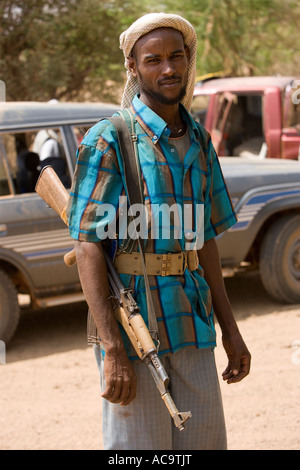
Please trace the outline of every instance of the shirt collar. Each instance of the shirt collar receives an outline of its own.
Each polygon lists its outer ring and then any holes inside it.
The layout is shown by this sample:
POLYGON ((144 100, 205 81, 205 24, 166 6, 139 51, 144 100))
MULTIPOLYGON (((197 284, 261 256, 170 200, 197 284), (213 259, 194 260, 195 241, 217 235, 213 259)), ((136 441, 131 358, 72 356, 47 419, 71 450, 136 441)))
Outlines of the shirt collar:
MULTIPOLYGON (((146 105, 139 99, 137 94, 132 101, 131 108, 134 113, 135 117, 141 126, 152 140, 155 145, 162 135, 169 137, 170 133, 166 122, 146 105)), ((195 133, 198 138, 199 135, 199 130, 195 122, 190 115, 184 106, 181 103, 180 105, 183 118, 187 123, 189 128, 195 133)))

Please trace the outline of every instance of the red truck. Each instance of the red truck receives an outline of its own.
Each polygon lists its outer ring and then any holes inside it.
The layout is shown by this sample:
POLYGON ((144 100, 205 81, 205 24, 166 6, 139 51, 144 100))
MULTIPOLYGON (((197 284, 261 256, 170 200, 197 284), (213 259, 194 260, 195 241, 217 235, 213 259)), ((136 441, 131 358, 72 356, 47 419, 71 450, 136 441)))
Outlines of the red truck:
POLYGON ((300 154, 300 81, 293 77, 271 76, 264 76, 260 77, 238 77, 213 79, 196 83, 192 111, 194 117, 200 121, 211 134, 212 140, 217 152, 221 156, 244 156, 248 157, 298 159, 300 154))

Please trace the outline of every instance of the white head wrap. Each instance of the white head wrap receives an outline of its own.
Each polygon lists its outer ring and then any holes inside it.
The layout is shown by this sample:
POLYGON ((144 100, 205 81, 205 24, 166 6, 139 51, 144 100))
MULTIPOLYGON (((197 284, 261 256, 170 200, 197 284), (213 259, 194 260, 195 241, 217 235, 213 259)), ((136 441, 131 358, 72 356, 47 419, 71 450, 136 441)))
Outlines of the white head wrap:
POLYGON ((189 47, 190 57, 188 68, 188 80, 186 94, 182 101, 185 107, 190 110, 193 96, 196 74, 196 61, 197 39, 195 31, 192 25, 186 20, 179 15, 160 13, 152 13, 143 16, 136 21, 125 31, 120 36, 120 47, 123 51, 125 59, 125 66, 127 69, 127 81, 124 89, 121 106, 125 108, 130 106, 133 98, 139 91, 138 79, 134 78, 128 69, 128 62, 127 58, 130 54, 137 40, 144 35, 155 29, 163 27, 169 27, 180 31, 183 35, 185 45, 189 47))

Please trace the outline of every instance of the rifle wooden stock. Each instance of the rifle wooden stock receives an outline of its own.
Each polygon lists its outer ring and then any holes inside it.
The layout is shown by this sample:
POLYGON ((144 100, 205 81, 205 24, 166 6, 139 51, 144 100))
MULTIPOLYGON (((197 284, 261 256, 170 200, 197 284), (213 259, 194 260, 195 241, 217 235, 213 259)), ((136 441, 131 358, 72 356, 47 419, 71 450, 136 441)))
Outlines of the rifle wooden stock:
POLYGON ((122 325, 134 348, 139 358, 140 358, 142 361, 149 351, 155 350, 155 346, 147 328, 143 319, 140 315, 135 315, 130 319, 128 319, 128 316, 123 307, 115 309, 115 314, 118 321, 122 325))
MULTIPOLYGON (((67 226, 68 222, 66 212, 66 207, 69 199, 69 195, 66 189, 63 185, 53 168, 51 166, 47 166, 42 169, 35 187, 35 190, 39 195, 46 203, 50 207, 56 211, 56 212, 67 226)), ((68 253, 64 255, 64 261, 67 266, 71 266, 76 263, 76 259, 75 250, 73 249, 68 253)))
POLYGON ((66 225, 68 224, 65 211, 68 201, 69 195, 66 189, 63 185, 53 168, 50 166, 45 166, 42 170, 39 176, 38 180, 36 184, 35 190, 46 203, 57 212, 62 219, 66 225))
POLYGON ((75 251, 74 249, 64 255, 64 261, 67 266, 74 266, 72 265, 76 264, 76 258, 75 251))

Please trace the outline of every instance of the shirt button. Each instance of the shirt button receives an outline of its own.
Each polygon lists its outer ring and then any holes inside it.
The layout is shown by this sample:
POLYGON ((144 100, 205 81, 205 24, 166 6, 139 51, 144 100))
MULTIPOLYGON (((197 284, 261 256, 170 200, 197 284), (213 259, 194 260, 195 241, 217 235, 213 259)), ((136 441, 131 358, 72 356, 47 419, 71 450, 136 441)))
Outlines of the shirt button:
POLYGON ((172 147, 171 152, 173 153, 175 151, 172 147))
POLYGON ((157 135, 154 135, 153 138, 153 140, 158 140, 158 139, 157 135))

